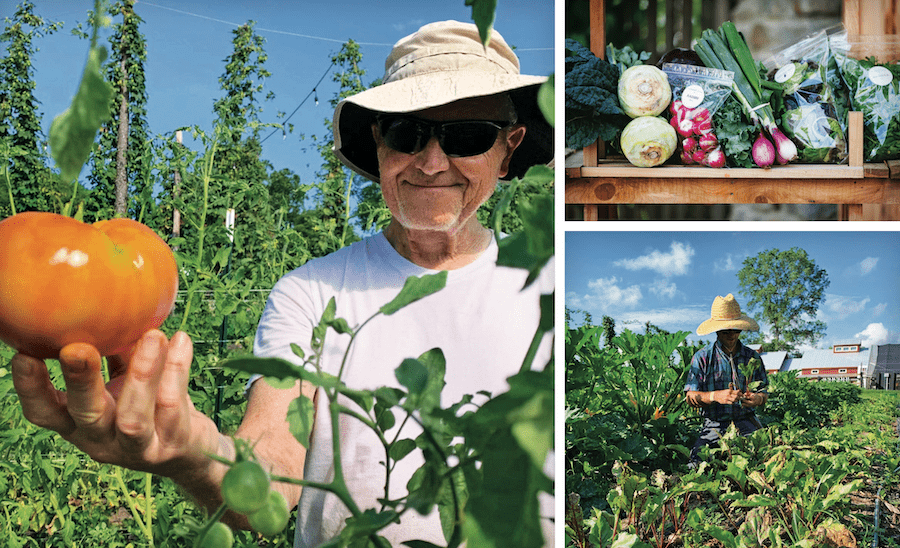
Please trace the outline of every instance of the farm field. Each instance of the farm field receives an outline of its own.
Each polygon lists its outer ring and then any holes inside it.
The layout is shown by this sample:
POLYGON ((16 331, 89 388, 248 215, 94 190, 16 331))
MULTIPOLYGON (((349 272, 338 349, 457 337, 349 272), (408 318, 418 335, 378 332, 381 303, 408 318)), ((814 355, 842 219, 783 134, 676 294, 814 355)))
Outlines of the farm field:
POLYGON ((570 329, 566 332, 566 546, 579 548, 612 547, 746 547, 900 546, 900 461, 897 426, 900 393, 868 390, 846 383, 812 383, 787 373, 770 375, 770 399, 759 415, 764 428, 744 438, 732 430, 696 469, 688 468, 688 457, 700 419, 683 401, 685 367, 696 348, 681 345, 688 333, 639 335, 626 331, 600 347, 600 329, 591 325, 570 329))

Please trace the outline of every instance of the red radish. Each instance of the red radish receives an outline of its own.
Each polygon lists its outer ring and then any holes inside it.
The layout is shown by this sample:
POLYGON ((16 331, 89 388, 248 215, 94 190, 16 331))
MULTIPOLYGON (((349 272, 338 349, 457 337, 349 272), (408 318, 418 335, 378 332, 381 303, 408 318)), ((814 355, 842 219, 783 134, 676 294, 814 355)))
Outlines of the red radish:
POLYGON ((726 158, 721 148, 716 148, 708 152, 706 157, 702 163, 702 165, 709 167, 716 168, 721 168, 725 166, 725 162, 726 158))
POLYGON ((681 137, 687 137, 691 136, 694 132, 694 123, 690 118, 686 117, 681 120, 678 123, 676 130, 681 137))
POLYGON ((711 115, 708 109, 701 107, 694 110, 692 118, 696 123, 700 123, 706 121, 711 121, 711 115))
POLYGON ((706 157, 706 152, 701 149, 697 149, 697 150, 693 152, 692 157, 694 163, 702 164, 706 157))
POLYGON ((769 141, 761 131, 757 139, 753 144, 751 153, 755 163, 760 167, 769 168, 775 161, 775 148, 771 141, 769 141))
POLYGON ((682 146, 685 151, 693 152, 697 148, 698 144, 697 140, 692 137, 686 137, 682 142, 682 146))
POLYGON ((710 119, 705 117, 699 119, 695 119, 693 128, 693 132, 698 135, 704 135, 712 131, 712 123, 710 119))
POLYGON ((695 163, 693 159, 692 154, 690 151, 686 150, 682 150, 681 152, 681 156, 682 164, 687 165, 689 165, 695 163))
POLYGON ((699 137, 698 143, 700 148, 708 152, 714 150, 718 146, 718 142, 717 138, 714 133, 710 132, 699 137))

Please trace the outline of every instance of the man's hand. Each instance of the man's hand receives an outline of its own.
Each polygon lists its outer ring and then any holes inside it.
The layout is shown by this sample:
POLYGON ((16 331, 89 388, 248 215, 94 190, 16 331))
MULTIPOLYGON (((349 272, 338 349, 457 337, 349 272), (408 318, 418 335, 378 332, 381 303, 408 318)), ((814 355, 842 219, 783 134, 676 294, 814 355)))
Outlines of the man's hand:
POLYGON ((743 407, 757 407, 763 405, 766 401, 767 397, 764 393, 752 392, 747 392, 743 394, 741 399, 743 407))
POLYGON ((95 460, 171 477, 187 472, 195 472, 210 465, 206 452, 217 452, 220 437, 212 421, 194 408, 187 391, 193 344, 185 333, 178 332, 170 341, 159 330, 150 330, 125 356, 109 358, 110 382, 104 385, 101 367, 101 357, 93 346, 81 343, 71 344, 61 350, 59 359, 66 385, 66 391, 55 390, 44 361, 20 354, 15 355, 11 362, 13 380, 26 418, 36 425, 55 431, 95 460))
POLYGON ((725 389, 721 390, 707 392, 693 391, 687 391, 686 398, 690 406, 696 408, 705 407, 710 405, 715 402, 725 405, 729 405, 734 403, 740 399, 743 395, 740 391, 731 389, 725 389))
POLYGON ((712 400, 719 404, 730 405, 740 400, 743 394, 739 390, 731 389, 724 389, 711 392, 712 400))

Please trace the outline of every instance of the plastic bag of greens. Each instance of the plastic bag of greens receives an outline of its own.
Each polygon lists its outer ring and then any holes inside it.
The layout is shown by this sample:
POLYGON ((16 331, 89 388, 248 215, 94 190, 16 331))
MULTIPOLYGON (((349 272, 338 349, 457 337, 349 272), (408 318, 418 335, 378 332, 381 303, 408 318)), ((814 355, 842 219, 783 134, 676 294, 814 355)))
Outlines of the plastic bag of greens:
POLYGON ((846 118, 838 108, 833 79, 829 79, 829 66, 834 64, 827 34, 824 30, 782 50, 764 63, 768 71, 768 79, 782 86, 781 100, 774 105, 781 118, 780 128, 797 144, 799 163, 843 163, 847 161, 846 118))
POLYGON ((895 35, 877 36, 852 36, 842 33, 830 37, 830 46, 836 57, 841 75, 849 90, 851 110, 862 112, 864 121, 863 140, 864 162, 874 162, 900 158, 900 61, 900 36, 895 35))

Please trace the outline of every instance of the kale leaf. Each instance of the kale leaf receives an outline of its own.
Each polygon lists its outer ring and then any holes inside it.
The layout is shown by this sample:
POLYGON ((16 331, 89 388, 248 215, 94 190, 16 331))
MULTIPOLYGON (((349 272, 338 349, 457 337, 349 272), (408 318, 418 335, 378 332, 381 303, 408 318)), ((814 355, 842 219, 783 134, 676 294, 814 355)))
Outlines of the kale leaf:
POLYGON ((565 46, 572 54, 566 58, 565 95, 566 121, 566 145, 571 148, 582 148, 598 140, 608 141, 613 139, 625 126, 629 120, 620 107, 617 92, 620 71, 617 66, 597 57, 589 50, 576 41, 568 39, 565 46))

